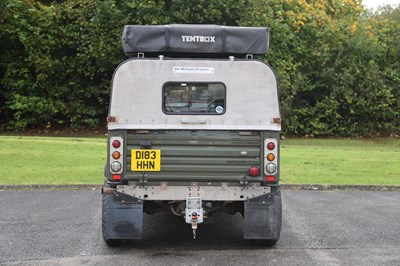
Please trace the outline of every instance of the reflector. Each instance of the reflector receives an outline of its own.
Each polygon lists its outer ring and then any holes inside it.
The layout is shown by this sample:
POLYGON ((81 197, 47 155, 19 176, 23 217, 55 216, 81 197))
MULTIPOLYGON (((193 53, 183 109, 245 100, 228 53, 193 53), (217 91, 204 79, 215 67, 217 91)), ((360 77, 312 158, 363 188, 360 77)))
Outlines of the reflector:
POLYGON ((117 181, 121 180, 121 175, 112 175, 112 179, 117 181))
POLYGON ((269 182, 275 182, 275 177, 273 176, 266 176, 266 181, 269 182))

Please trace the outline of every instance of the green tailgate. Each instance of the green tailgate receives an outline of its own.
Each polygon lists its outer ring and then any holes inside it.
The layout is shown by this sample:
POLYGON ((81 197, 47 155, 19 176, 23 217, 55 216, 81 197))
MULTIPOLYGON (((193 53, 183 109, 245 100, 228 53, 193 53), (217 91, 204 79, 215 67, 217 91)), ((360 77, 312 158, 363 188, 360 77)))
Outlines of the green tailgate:
MULTIPOLYGON (((175 131, 128 131, 127 135, 125 179, 135 181, 139 180, 145 176, 146 180, 151 181, 216 181, 225 182, 238 181, 248 173, 250 167, 255 166, 262 168, 261 154, 261 132, 257 131, 249 132, 227 131, 175 131), (138 163, 142 164, 148 162, 146 160, 138 162, 135 158, 131 158, 132 150, 135 157, 140 149, 152 151, 160 151, 160 169, 145 171, 138 170, 138 163), (132 166, 132 162, 137 165, 132 166)), ((154 160, 149 159, 150 168, 154 162, 157 168, 157 160, 155 152, 151 153, 147 152, 141 154, 154 154, 154 160)))

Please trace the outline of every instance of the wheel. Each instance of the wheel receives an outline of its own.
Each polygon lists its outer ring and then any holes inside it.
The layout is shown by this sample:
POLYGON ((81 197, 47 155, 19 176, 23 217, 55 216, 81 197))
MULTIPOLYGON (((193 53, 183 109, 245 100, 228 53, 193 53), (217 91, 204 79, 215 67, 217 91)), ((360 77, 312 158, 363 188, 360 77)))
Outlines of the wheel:
POLYGON ((107 216, 106 211, 106 197, 113 197, 110 195, 103 195, 102 204, 102 231, 103 239, 106 244, 111 247, 117 246, 121 246, 125 244, 126 242, 126 240, 122 239, 110 239, 106 237, 106 220, 107 216))

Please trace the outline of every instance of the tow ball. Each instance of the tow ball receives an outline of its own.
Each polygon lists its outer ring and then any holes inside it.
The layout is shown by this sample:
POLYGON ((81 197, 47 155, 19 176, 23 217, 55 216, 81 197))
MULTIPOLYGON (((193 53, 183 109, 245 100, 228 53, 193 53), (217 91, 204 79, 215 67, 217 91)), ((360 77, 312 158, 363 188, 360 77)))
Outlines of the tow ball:
POLYGON ((196 237, 196 232, 198 225, 198 224, 203 222, 203 215, 202 202, 200 197, 187 197, 186 200, 185 219, 186 223, 190 224, 192 225, 193 235, 193 239, 197 238, 196 237))

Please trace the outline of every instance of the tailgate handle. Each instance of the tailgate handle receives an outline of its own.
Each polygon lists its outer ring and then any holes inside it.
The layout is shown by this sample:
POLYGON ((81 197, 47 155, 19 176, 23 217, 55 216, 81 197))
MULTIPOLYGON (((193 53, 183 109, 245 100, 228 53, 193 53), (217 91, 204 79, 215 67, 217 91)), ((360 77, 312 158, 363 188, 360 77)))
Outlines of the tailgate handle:
POLYGON ((153 144, 149 141, 141 141, 140 144, 140 148, 145 149, 151 149, 152 145, 153 144))
POLYGON ((188 118, 186 119, 181 119, 181 123, 184 124, 206 124, 207 122, 207 120, 205 119, 194 119, 188 118))

